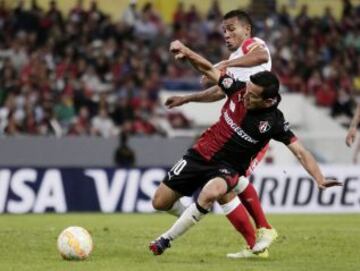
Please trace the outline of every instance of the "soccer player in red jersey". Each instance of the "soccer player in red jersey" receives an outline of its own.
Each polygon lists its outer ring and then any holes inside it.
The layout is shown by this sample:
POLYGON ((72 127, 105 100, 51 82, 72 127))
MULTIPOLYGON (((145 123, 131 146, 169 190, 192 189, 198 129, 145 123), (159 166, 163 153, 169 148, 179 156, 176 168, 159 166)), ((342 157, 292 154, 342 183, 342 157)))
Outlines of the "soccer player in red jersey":
MULTIPOLYGON (((233 77, 241 81, 248 81, 251 75, 261 71, 271 70, 271 56, 268 48, 265 42, 259 38, 252 36, 252 22, 250 16, 245 12, 238 10, 233 10, 224 15, 223 22, 224 37, 226 45, 231 52, 229 59, 221 62, 214 66, 220 70, 224 70, 233 77)), ((250 183, 247 177, 251 174, 252 170, 257 166, 266 153, 268 146, 267 144, 253 160, 245 176, 241 177, 236 188, 239 198, 234 198, 232 203, 223 207, 225 214, 230 214, 235 207, 242 202, 248 212, 254 220, 257 230, 257 241, 261 243, 266 242, 268 247, 277 237, 277 232, 268 222, 262 209, 261 204, 254 186, 250 183), (226 208, 231 205, 232 208, 226 208)), ((171 108, 191 102, 214 102, 222 99, 226 96, 219 86, 216 85, 203 91, 193 94, 181 96, 173 96, 167 99, 166 105, 171 108)), ((175 214, 179 215, 184 208, 180 202, 176 202, 173 207, 171 212, 175 214)), ((234 220, 234 216, 226 216, 230 219, 234 220)), ((256 256, 256 254, 251 255, 247 253, 248 256, 256 256)))
MULTIPOLYGON (((180 41, 174 41, 170 47, 176 58, 185 58, 199 71, 218 84, 227 96, 227 100, 223 106, 219 120, 202 134, 195 144, 170 171, 158 188, 153 199, 154 208, 160 210, 168 210, 182 195, 191 195, 197 189, 202 187, 198 199, 185 210, 170 229, 150 244, 150 249, 156 256, 161 254, 170 247, 170 243, 183 234, 204 217, 215 201, 218 201, 224 205, 230 203, 235 196, 232 190, 238 183, 239 176, 246 174, 252 160, 268 143, 272 138, 285 144, 314 179, 320 189, 340 185, 337 181, 325 179, 313 156, 300 144, 286 122, 282 113, 277 107, 281 99, 279 92, 279 82, 276 76, 268 71, 259 72, 250 76, 250 81, 246 82, 237 80, 230 75, 219 71, 208 61, 185 46, 180 41)), ((242 223, 234 225, 245 237, 251 250, 255 253, 262 253, 266 247, 256 246, 253 229, 241 227, 249 223, 242 223)), ((238 205, 231 213, 246 220, 247 215, 242 206, 238 205)))

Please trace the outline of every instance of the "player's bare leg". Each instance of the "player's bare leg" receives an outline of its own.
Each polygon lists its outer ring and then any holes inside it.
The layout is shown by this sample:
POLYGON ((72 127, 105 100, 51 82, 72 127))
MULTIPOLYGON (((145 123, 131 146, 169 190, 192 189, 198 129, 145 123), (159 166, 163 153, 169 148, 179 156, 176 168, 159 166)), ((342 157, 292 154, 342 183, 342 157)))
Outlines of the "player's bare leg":
POLYGON ((163 183, 161 183, 157 189, 153 197, 152 202, 153 208, 160 211, 167 211, 171 210, 174 205, 179 199, 182 195, 173 190, 163 183))
POLYGON ((180 199, 182 195, 176 192, 163 183, 161 183, 154 195, 152 201, 153 208, 160 211, 167 211, 168 213, 177 217, 179 217, 183 212, 186 208, 187 207, 181 203, 180 199))

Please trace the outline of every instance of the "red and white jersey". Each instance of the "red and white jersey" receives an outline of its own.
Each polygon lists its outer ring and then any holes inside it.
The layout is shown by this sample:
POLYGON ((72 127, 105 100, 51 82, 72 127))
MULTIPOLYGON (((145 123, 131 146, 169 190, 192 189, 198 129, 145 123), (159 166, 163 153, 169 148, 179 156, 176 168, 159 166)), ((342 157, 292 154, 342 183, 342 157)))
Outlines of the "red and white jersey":
POLYGON ((235 59, 243 56, 250 52, 258 46, 262 46, 267 52, 269 56, 269 60, 265 63, 256 66, 250 67, 235 67, 227 68, 227 73, 231 75, 236 79, 245 82, 250 80, 250 76, 258 72, 264 71, 266 70, 270 71, 272 65, 270 52, 265 42, 259 38, 255 37, 251 37, 243 41, 242 45, 234 52, 230 55, 229 60, 235 59))

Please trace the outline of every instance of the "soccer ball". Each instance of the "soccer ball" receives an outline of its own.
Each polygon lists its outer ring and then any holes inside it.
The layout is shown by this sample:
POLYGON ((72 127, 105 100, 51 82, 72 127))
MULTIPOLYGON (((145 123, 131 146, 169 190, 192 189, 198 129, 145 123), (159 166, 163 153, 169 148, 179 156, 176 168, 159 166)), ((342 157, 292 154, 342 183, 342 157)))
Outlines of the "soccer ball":
POLYGON ((92 238, 88 231, 81 227, 76 226, 72 226, 63 230, 58 237, 57 242, 57 246, 58 250, 63 258, 67 260, 83 260, 89 257, 89 256, 92 251, 93 247, 93 243, 92 238))

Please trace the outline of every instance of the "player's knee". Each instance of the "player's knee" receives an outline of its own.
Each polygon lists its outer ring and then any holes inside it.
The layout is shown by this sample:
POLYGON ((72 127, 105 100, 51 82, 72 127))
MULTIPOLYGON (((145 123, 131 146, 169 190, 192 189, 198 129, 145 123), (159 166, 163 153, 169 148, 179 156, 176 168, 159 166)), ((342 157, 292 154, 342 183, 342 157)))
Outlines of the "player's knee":
POLYGON ((222 179, 218 178, 209 182, 203 189, 201 193, 204 199, 209 202, 213 202, 217 200, 225 194, 226 194, 227 186, 225 182, 222 179))
POLYGON ((162 201, 157 198, 154 197, 152 200, 152 205, 155 210, 161 211, 165 211, 164 205, 162 201))
POLYGON ((229 203, 234 201, 235 199, 235 201, 240 203, 239 199, 233 191, 230 191, 230 192, 222 196, 217 200, 219 204, 223 205, 225 204, 229 204, 229 203))
POLYGON ((152 205, 155 210, 162 211, 166 211, 170 209, 171 207, 171 203, 168 202, 164 196, 160 193, 156 192, 152 200, 152 205))
POLYGON ((155 210, 163 211, 167 210, 166 208, 166 204, 165 206, 164 201, 160 195, 156 195, 156 193, 152 200, 152 205, 155 210))
POLYGON ((221 195, 218 190, 212 189, 206 189, 201 192, 199 196, 199 200, 204 203, 207 204, 215 202, 217 199, 221 197, 221 195))

